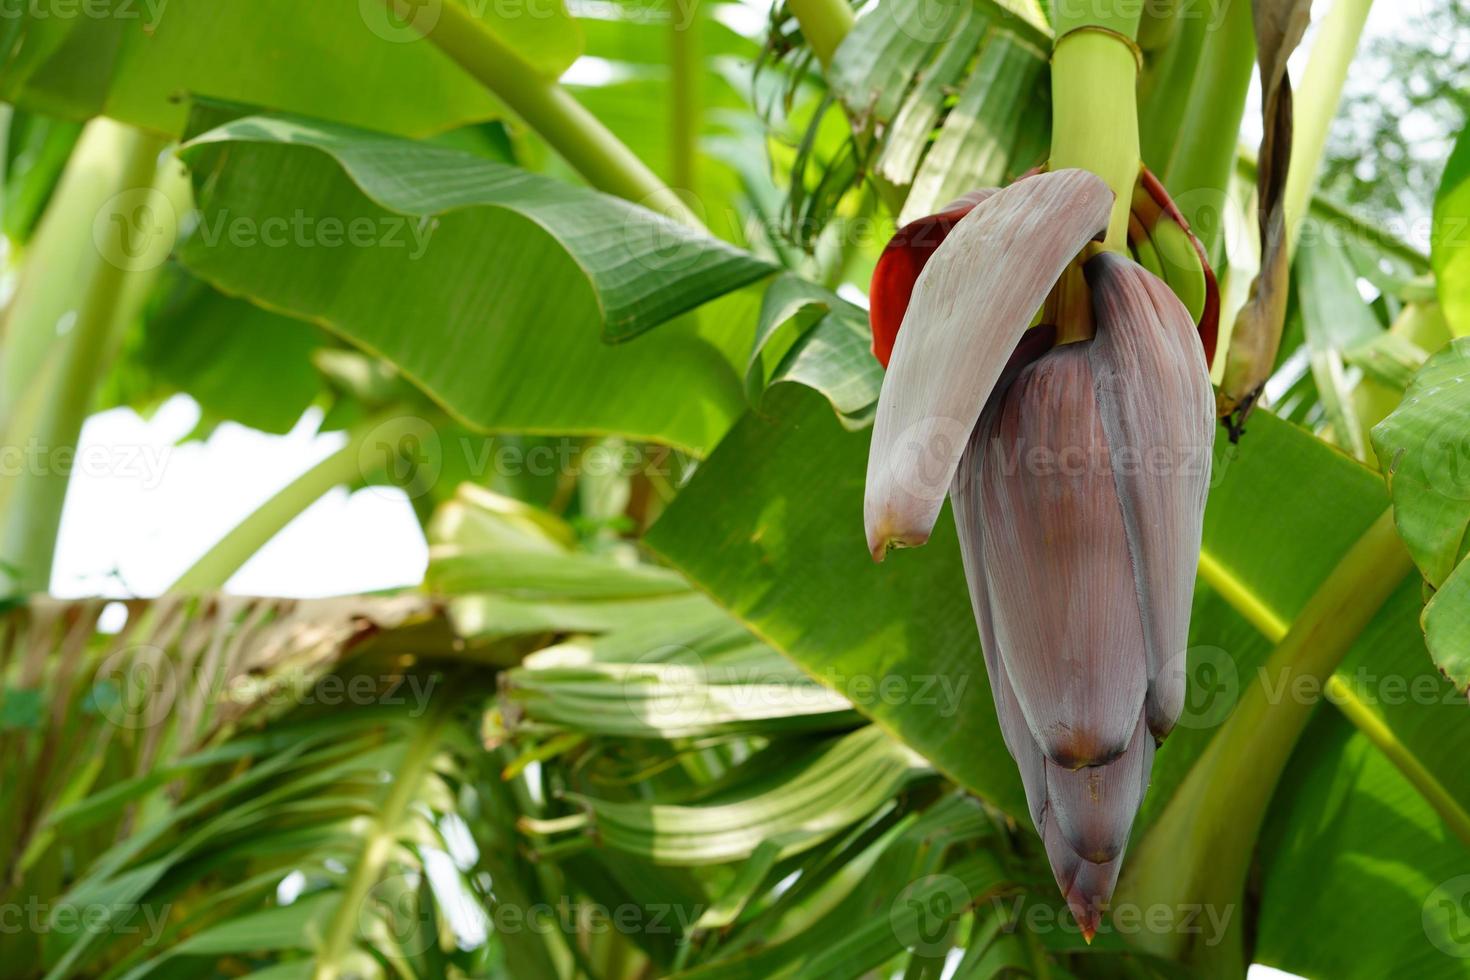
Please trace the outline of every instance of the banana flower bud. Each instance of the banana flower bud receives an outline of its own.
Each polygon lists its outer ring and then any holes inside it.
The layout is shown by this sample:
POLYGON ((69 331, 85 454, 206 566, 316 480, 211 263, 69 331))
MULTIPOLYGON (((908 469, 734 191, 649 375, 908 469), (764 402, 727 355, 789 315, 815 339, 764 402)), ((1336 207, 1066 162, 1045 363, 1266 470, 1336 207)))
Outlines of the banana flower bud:
MULTIPOLYGON (((1033 821, 1043 841, 1058 884, 1089 940, 1114 887, 1132 823, 1147 787, 1156 744, 1175 724, 1184 700, 1184 657, 1214 430, 1213 394, 1195 320, 1168 285, 1129 258, 1102 252, 1084 265, 1096 333, 1092 339, 1053 348, 1050 324, 1027 328, 1063 271, 1107 224, 1113 195, 1099 177, 1075 169, 1039 175, 988 195, 951 224, 911 285, 879 401, 869 462, 865 515, 870 550, 880 561, 890 546, 923 544, 949 491, 985 661, 1006 746, 1020 769, 1033 821)), ((874 311, 891 300, 875 276, 874 311)))

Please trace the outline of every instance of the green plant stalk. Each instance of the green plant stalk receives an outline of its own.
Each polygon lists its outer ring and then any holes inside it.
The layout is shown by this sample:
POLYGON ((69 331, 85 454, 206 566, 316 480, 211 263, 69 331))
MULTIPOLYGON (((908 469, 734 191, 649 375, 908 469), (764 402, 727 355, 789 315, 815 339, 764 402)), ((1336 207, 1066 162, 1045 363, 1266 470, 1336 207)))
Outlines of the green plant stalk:
POLYGON ((315 980, 336 980, 340 975, 347 955, 351 950, 364 905, 373 887, 377 884, 398 841, 401 827, 422 781, 429 774, 447 714, 441 702, 415 733, 394 776, 394 781, 364 842, 360 859, 353 868, 325 932, 314 975, 315 980))
POLYGON ((253 555, 313 503, 335 487, 371 477, 376 474, 368 465, 379 466, 379 454, 370 451, 379 445, 394 447, 402 437, 411 433, 417 421, 409 417, 383 418, 379 416, 352 429, 347 444, 303 473, 242 520, 182 574, 166 591, 172 593, 201 593, 220 589, 253 555))
POLYGON ((1212 261, 1218 263, 1223 242, 1223 220, 1204 220, 1205 212, 1228 214, 1226 197, 1238 150, 1238 136, 1255 63, 1256 48, 1251 4, 1245 0, 1229 0, 1220 27, 1207 33, 1184 114, 1176 123, 1175 138, 1162 178, 1174 197, 1183 201, 1181 210, 1198 233, 1212 261), (1217 193, 1190 194, 1203 189, 1217 193))
POLYGON ((5 321, 4 385, 6 404, 0 407, 0 429, 5 445, 15 445, 36 461, 6 479, 6 507, 0 532, 0 585, 21 592, 45 591, 49 586, 56 541, 72 467, 63 454, 74 451, 117 332, 136 312, 145 290, 137 283, 151 280, 157 268, 134 269, 119 256, 103 255, 108 239, 95 239, 95 233, 112 234, 114 218, 129 226, 159 172, 158 161, 166 140, 104 119, 88 123, 23 265, 21 287, 5 321), (49 388, 26 398, 26 391, 40 377, 49 388))
MULTIPOLYGON (((1359 698, 1350 684, 1334 673, 1327 681, 1324 695, 1368 740, 1392 762, 1409 783, 1415 787, 1458 837, 1470 847, 1470 816, 1433 774, 1423 765, 1374 711, 1359 698)), ((1289 632, 1290 624, 1285 621, 1215 562, 1202 556, 1199 575, 1259 632, 1273 643, 1280 643, 1289 632)))
POLYGON ((674 0, 671 16, 671 156, 670 175, 674 188, 693 194, 697 188, 697 169, 701 123, 701 88, 703 84, 700 37, 702 4, 697 0, 674 0))
POLYGON ((1254 848, 1275 788, 1315 705, 1311 698, 1273 699, 1272 692, 1292 692, 1300 683, 1320 691, 1368 624, 1414 566, 1396 529, 1391 509, 1384 512, 1353 545, 1302 610, 1233 711, 1126 863, 1115 901, 1120 904, 1207 905, 1222 913, 1231 909, 1232 938, 1211 947, 1201 937, 1176 930, 1138 933, 1134 942, 1152 953, 1192 963, 1209 976, 1242 976, 1245 964, 1239 930, 1244 887, 1254 848))
POLYGON ((1144 8, 1144 2, 1099 2, 1095 0, 1054 0, 1051 5, 1054 34, 1059 42, 1071 32, 1085 28, 1099 28, 1123 35, 1130 39, 1136 39, 1144 8))
POLYGON ((1141 48, 1146 52, 1160 50, 1173 43, 1190 22, 1200 20, 1188 4, 1179 0, 1167 0, 1161 11, 1158 4, 1150 1, 1142 5, 1137 33, 1137 39, 1141 48))
MULTIPOLYGON (((1050 169, 1082 168, 1101 176, 1116 194, 1105 245, 1109 250, 1126 251, 1130 207, 1140 168, 1136 91, 1138 66, 1134 53, 1125 39, 1095 30, 1078 30, 1066 35, 1060 23, 1052 60, 1053 121, 1050 169)), ((1115 21, 1098 25, 1113 30, 1115 21)))
POLYGON ((846 0, 788 0, 788 7, 798 23, 806 40, 824 70, 830 67, 831 61, 842 41, 850 31, 855 21, 855 15, 846 0))
MULTIPOLYGON (((684 203, 649 167, 555 80, 545 77, 481 24, 467 8, 453 2, 440 4, 437 20, 425 37, 499 98, 591 184, 599 190, 639 204, 695 229, 704 227, 684 203)), ((384 0, 391 8, 400 0, 384 0)))
POLYGON ((1394 764, 1407 781, 1416 789, 1463 843, 1470 847, 1470 815, 1439 781, 1397 737, 1376 713, 1359 699, 1349 684, 1334 675, 1327 683, 1326 696, 1367 739, 1394 764))
POLYGON ((1205 17, 1180 17, 1181 23, 1166 47, 1149 55, 1139 86, 1140 139, 1143 161, 1167 187, 1169 183, 1169 170, 1177 136, 1183 123, 1198 70, 1208 22, 1205 17))
MULTIPOLYGON (((476 786, 486 801, 480 827, 488 845, 480 848, 479 865, 489 872, 493 886, 487 899, 492 920, 500 909, 526 909, 546 894, 557 894, 564 890, 558 886, 548 888, 555 870, 546 864, 530 864, 520 847, 521 839, 516 826, 517 815, 528 812, 532 807, 523 778, 507 779, 496 772, 496 762, 503 768, 511 763, 508 750, 502 746, 483 761, 490 763, 476 780, 476 786)), ((574 956, 564 931, 514 930, 502 934, 509 976, 558 977, 571 976, 574 956)))
POLYGON ((1300 237, 1300 223, 1306 214, 1317 185, 1321 161, 1331 123, 1336 114, 1347 74, 1372 5, 1372 0, 1334 0, 1314 42, 1302 81, 1294 93, 1294 135, 1285 198, 1286 225, 1290 249, 1293 254, 1300 237))
POLYGON ((131 178, 128 170, 140 171, 143 148, 134 146, 131 130, 109 120, 97 119, 88 124, 76 145, 35 234, 25 250, 17 290, 6 311, 0 359, 0 424, 7 420, 42 365, 56 348, 57 324, 73 310, 101 257, 93 240, 94 223, 110 198, 130 186, 147 186, 152 178, 131 178), (138 160, 128 150, 136 147, 138 160))

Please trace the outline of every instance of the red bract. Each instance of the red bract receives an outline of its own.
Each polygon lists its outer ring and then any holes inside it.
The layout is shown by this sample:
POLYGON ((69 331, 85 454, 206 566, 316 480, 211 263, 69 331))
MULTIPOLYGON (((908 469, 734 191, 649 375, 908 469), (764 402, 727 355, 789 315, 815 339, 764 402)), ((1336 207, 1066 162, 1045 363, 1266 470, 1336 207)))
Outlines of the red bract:
POLYGON ((973 191, 948 205, 938 213, 914 220, 898 230, 885 248, 875 267, 870 288, 870 320, 872 328, 872 351, 881 364, 886 368, 915 283, 928 259, 944 240, 955 225, 977 205, 995 193, 996 188, 973 191))
MULTIPOLYGON (((899 228, 886 246, 874 268, 869 291, 872 353, 886 369, 916 282, 928 261, 958 222, 977 206, 998 192, 994 187, 972 191, 947 205, 937 213, 913 220, 899 228)), ((1162 212, 1188 232, 1202 265, 1206 283, 1205 307, 1196 326, 1208 365, 1212 365, 1217 345, 1221 302, 1218 282, 1199 239, 1193 234, 1187 221, 1156 176, 1145 167, 1141 172, 1140 187, 1162 212)), ((1021 179, 1026 180, 1040 171, 1034 171, 1021 179)))

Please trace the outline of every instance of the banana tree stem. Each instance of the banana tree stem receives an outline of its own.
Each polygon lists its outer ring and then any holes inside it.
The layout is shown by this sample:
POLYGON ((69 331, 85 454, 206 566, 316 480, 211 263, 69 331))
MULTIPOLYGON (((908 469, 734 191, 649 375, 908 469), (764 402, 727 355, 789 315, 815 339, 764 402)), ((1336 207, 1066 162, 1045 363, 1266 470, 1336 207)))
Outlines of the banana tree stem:
POLYGON ((1251 4, 1243 0, 1229 0, 1220 27, 1207 31, 1183 117, 1178 121, 1164 177, 1172 194, 1185 200, 1184 212, 1214 262, 1223 259, 1224 225, 1223 220, 1203 220, 1206 216, 1227 214, 1226 200, 1239 144, 1239 133, 1248 91, 1255 67, 1256 47, 1251 4), (1209 194, 1190 194, 1200 190, 1209 190, 1209 194))
POLYGON ((417 730, 394 774, 394 781, 364 842, 360 859, 353 868, 329 923, 317 959, 314 980, 335 980, 342 975, 343 962, 352 947, 370 892, 378 882, 398 842, 402 826, 421 783, 430 770, 434 755, 439 746, 446 713, 441 703, 417 730))
POLYGON ((696 191, 699 135, 701 127, 701 89, 703 84, 700 44, 700 0, 675 0, 672 6, 670 62, 671 70, 671 178, 675 188, 691 193, 696 191))
POLYGON ((134 287, 157 270, 147 262, 151 240, 173 216, 157 213, 150 195, 166 140, 101 118, 90 122, 78 143, 23 266, 20 289, 6 317, 0 363, 0 434, 7 443, 37 447, 36 464, 5 477, 7 508, 0 521, 0 583, 20 591, 45 591, 49 585, 56 541, 71 470, 60 454, 75 449, 101 374, 114 347, 113 337, 141 296, 134 287), (28 391, 39 379, 50 387, 43 391, 28 391))
MULTIPOLYGON (((1191 16, 1177 19, 1181 22, 1166 46, 1153 52, 1140 79, 1139 92, 1140 135, 1143 160, 1166 187, 1172 187, 1171 163, 1177 149, 1191 94, 1200 70, 1201 53, 1209 34, 1205 17, 1191 16)), ((1157 24, 1157 19, 1146 14, 1140 33, 1152 22, 1157 24)))
MULTIPOLYGON (((1314 699, 1281 696, 1303 684, 1325 685, 1377 611, 1413 569, 1413 563, 1397 531, 1391 509, 1384 512, 1352 546, 1292 623, 1226 722, 1188 774, 1127 863, 1117 894, 1118 903, 1198 903, 1221 910, 1239 909, 1251 857, 1273 793, 1315 705, 1314 699)), ((1210 973, 1236 976, 1244 970, 1238 930, 1234 941, 1209 946, 1198 937, 1175 932, 1141 932, 1136 943, 1157 954, 1211 968, 1210 973)))
POLYGON ((1470 815, 1438 780, 1398 738, 1381 717, 1361 701, 1350 685, 1336 676, 1329 679, 1326 691, 1327 697, 1368 740, 1391 761, 1409 783, 1418 791, 1462 842, 1470 847, 1470 815))
MULTIPOLYGON (((1417 790, 1461 840, 1470 846, 1470 815, 1427 768, 1403 744, 1391 728, 1359 698, 1350 684, 1334 673, 1327 681, 1325 696, 1400 772, 1417 790)), ((1282 642, 1290 626, 1245 588, 1216 562, 1201 555, 1200 576, 1265 637, 1274 643, 1282 642)))
POLYGON ((378 417, 352 430, 347 444, 302 474, 267 500, 232 529, 181 575, 166 591, 172 593, 200 593, 219 589, 262 547, 312 504, 335 487, 373 476, 378 466, 385 465, 403 437, 412 434, 416 421, 408 417, 386 418, 378 417))
MULTIPOLYGON (((679 197, 622 142, 555 80, 546 77, 480 23, 466 6, 451 2, 440 5, 439 14, 425 36, 463 69, 501 99, 596 189, 642 205, 695 229, 704 227, 679 197)), ((393 9, 401 0, 384 0, 393 9)))

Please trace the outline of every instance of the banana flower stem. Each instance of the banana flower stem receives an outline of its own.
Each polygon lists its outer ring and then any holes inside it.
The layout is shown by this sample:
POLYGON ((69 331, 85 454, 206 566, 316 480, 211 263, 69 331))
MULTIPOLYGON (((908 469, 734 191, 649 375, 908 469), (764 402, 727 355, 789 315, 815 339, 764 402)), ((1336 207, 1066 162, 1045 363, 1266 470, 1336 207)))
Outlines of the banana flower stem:
POLYGON ((1121 252, 1127 249, 1127 229, 1133 192, 1141 167, 1137 110, 1138 51, 1131 38, 1137 26, 1136 14, 1132 23, 1071 22, 1059 14, 1058 37, 1052 56, 1053 121, 1050 169, 1082 168, 1101 176, 1116 195, 1104 247, 1121 252))
MULTIPOLYGON (((100 117, 87 124, 22 264, 19 287, 0 332, 0 441, 41 446, 49 453, 76 446, 102 376, 128 317, 137 311, 159 263, 129 247, 146 247, 175 215, 163 213, 149 192, 160 178, 159 158, 167 142, 160 137, 100 117), (98 233, 120 232, 118 241, 104 248, 98 233)), ((0 477, 0 591, 39 592, 48 589, 71 467, 52 464, 0 477)))

